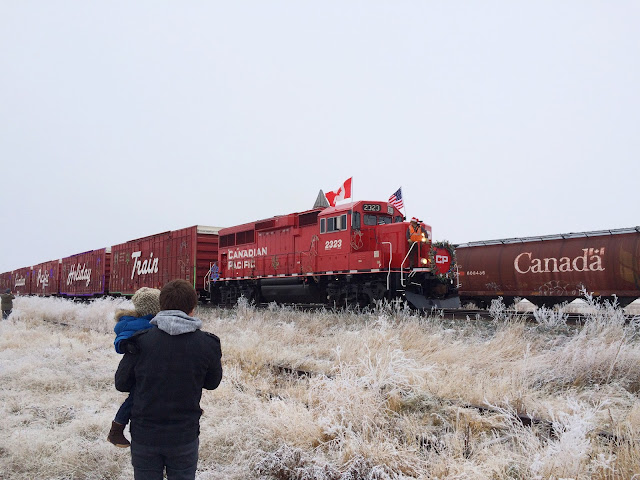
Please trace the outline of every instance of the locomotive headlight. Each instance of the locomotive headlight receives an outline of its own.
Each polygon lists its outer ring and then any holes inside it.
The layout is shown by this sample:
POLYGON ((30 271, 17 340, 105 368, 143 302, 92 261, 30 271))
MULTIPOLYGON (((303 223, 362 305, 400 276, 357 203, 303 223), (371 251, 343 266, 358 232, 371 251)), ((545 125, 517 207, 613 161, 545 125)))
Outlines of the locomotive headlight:
POLYGON ((427 239, 424 233, 423 232, 421 242, 425 243, 426 241, 427 243, 427 239))
POLYGON ((422 264, 425 265, 429 262, 428 261, 426 258, 422 258, 421 261, 422 264))

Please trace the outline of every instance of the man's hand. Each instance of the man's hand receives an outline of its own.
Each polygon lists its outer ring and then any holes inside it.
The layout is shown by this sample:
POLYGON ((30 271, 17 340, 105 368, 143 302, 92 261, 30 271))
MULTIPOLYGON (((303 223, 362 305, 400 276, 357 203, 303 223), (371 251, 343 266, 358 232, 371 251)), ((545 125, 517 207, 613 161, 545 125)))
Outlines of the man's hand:
POLYGON ((122 340, 120 344, 120 348, 122 352, 128 354, 132 354, 134 355, 139 353, 139 348, 136 342, 125 339, 126 340, 122 340))

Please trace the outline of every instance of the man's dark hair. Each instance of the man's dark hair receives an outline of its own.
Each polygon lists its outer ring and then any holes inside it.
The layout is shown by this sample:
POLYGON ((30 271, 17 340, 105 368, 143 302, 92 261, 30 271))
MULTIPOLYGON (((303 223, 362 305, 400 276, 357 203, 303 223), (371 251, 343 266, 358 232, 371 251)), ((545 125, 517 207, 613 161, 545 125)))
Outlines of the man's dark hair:
POLYGON ((197 294, 193 286, 185 280, 181 279, 177 279, 169 282, 161 289, 159 301, 162 310, 180 310, 189 315, 195 308, 197 306, 198 298, 197 294))

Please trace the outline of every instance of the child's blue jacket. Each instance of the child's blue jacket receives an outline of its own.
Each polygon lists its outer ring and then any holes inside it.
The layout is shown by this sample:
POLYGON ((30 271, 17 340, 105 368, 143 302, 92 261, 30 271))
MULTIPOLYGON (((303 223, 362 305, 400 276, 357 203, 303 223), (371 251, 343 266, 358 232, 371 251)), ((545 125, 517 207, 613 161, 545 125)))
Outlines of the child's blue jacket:
POLYGON ((141 330, 145 330, 156 326, 150 323, 150 321, 155 316, 152 314, 141 317, 138 317, 125 315, 121 316, 114 328, 116 335, 114 342, 115 349, 117 353, 121 354, 125 353, 120 348, 121 342, 131 337, 135 333, 141 330))

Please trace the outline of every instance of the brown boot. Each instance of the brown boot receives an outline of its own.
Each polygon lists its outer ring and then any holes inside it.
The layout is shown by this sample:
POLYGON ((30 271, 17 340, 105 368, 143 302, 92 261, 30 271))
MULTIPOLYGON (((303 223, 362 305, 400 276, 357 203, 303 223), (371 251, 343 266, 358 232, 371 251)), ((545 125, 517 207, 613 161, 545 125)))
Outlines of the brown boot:
POLYGON ((123 433, 125 426, 114 421, 113 420, 111 428, 108 435, 107 440, 108 441, 117 447, 122 448, 126 448, 130 447, 130 442, 126 438, 123 433))

